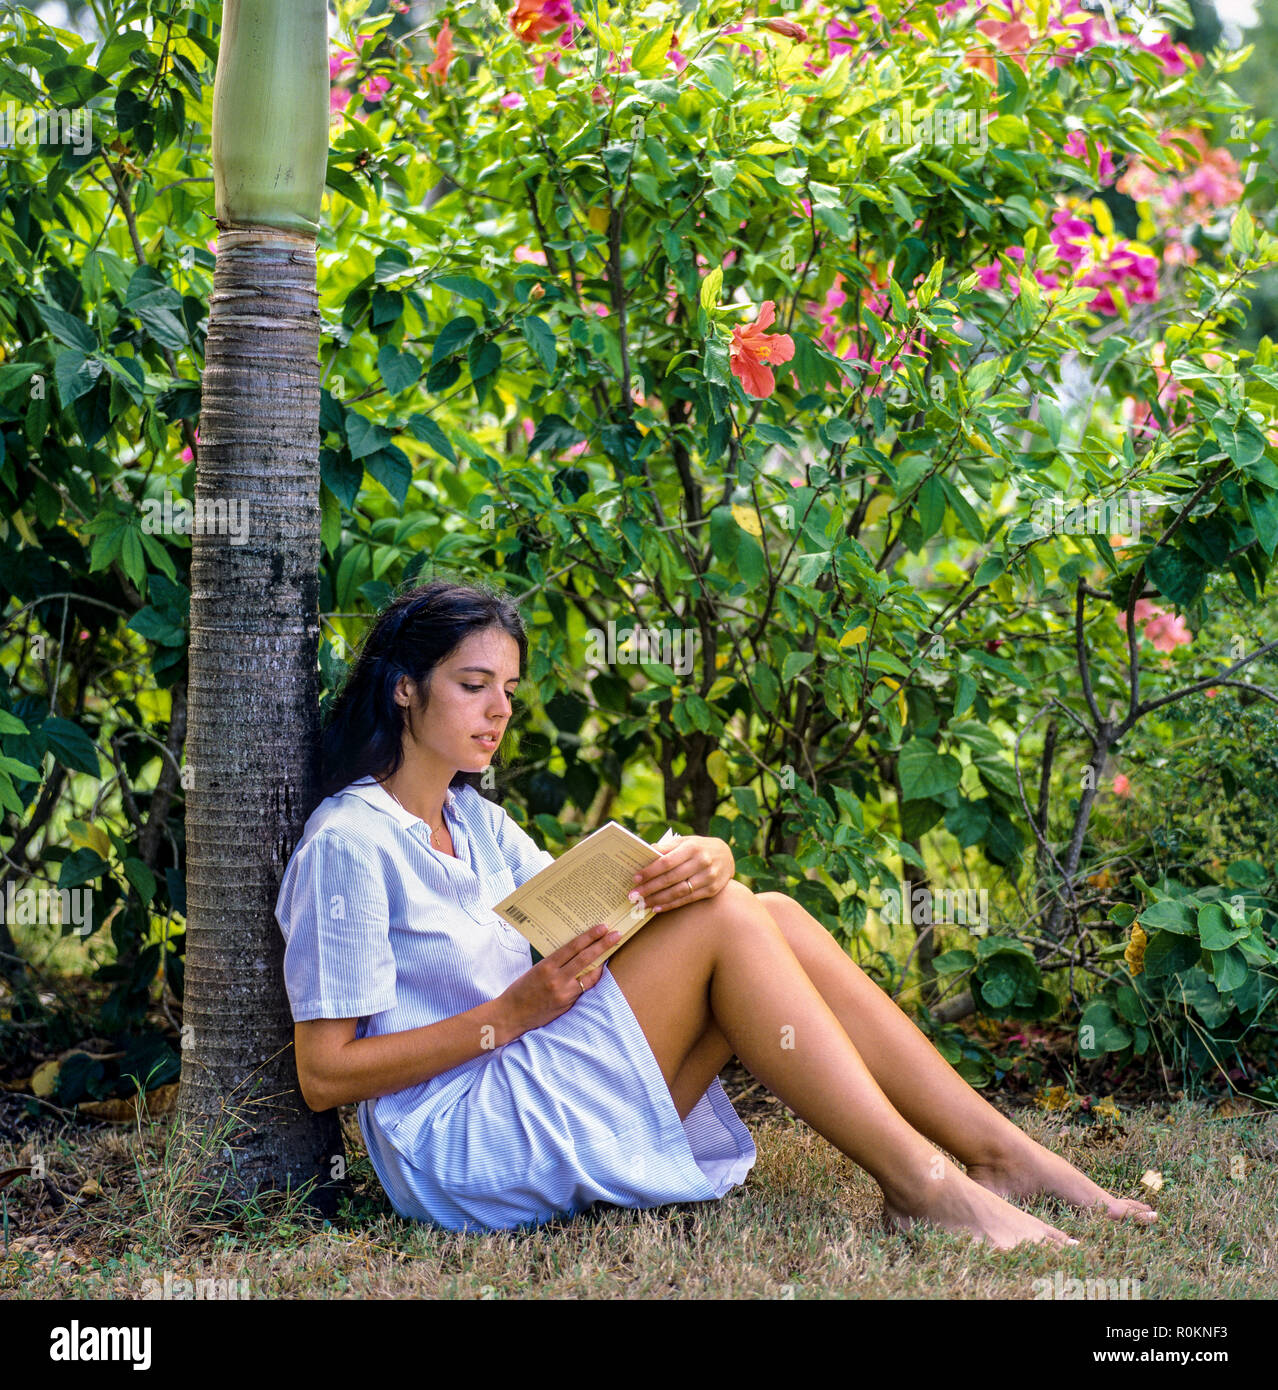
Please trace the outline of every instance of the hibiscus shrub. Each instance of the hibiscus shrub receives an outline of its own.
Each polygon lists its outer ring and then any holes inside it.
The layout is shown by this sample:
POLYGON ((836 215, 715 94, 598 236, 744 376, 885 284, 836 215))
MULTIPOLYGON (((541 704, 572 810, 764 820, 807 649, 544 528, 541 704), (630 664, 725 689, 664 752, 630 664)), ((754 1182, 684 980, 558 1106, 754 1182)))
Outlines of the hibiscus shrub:
MULTIPOLYGON (((756 888, 784 887, 844 939, 891 947, 891 931, 870 904, 909 876, 914 967, 933 1007, 946 989, 996 1017, 1045 1018, 1107 980, 1130 989, 1129 923, 1089 882, 1089 823, 1096 797, 1141 721, 1216 677, 1242 684, 1268 648, 1242 611, 1242 651, 1199 650, 1192 637, 1223 603, 1258 604, 1278 537, 1273 349, 1230 351, 1246 288, 1273 259, 1273 241, 1252 219, 1238 161, 1196 112, 1218 112, 1236 136, 1241 107, 1224 81, 1236 59, 1193 54, 1169 33, 1188 11, 1167 5, 1161 34, 1067 3, 726 10, 655 3, 579 14, 565 1, 522 0, 508 15, 446 10, 427 99, 395 76, 369 131, 387 142, 417 115, 445 183, 429 227, 407 207, 402 282, 436 287, 426 306, 369 334, 367 351, 430 351, 425 393, 379 423, 432 444, 421 418, 433 420, 478 481, 466 527, 447 528, 449 558, 504 571, 545 598, 531 674, 545 692, 540 727, 524 738, 521 788, 539 833, 560 847, 603 788, 633 783, 653 798, 652 814, 728 840, 756 888), (962 883, 994 898, 995 926, 943 910, 962 883), (621 612, 633 641, 593 664, 581 655, 621 612), (697 657, 676 668, 672 631, 697 657), (442 229, 465 206, 465 239, 442 229)), ((346 266, 356 296, 394 285, 391 257, 346 266)), ((1275 918, 1260 907, 1259 947, 1237 947, 1253 984, 1265 968, 1275 918)), ((377 141, 359 137, 350 160, 381 191, 377 141)), ((1128 1058, 1167 1040, 1152 1018, 1122 1039, 1128 1058)), ((1200 955, 1168 977, 1231 970, 1201 941, 1200 955)), ((358 374, 347 391, 376 389, 376 376, 358 374)))

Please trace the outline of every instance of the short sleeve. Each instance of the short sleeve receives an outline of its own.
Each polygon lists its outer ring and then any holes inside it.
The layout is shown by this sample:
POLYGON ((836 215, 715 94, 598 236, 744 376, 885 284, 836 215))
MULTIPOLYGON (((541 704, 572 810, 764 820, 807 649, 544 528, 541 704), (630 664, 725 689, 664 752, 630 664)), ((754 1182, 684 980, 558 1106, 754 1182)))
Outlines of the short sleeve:
POLYGON ((515 887, 519 886, 544 868, 555 862, 555 857, 548 851, 539 848, 529 835, 521 828, 503 807, 496 806, 497 818, 496 834, 498 847, 505 861, 513 872, 515 887))
POLYGON ((284 978, 295 1023, 320 1018, 361 1018, 396 1007, 396 964, 389 937, 389 909, 386 888, 379 872, 377 859, 359 851, 335 832, 322 831, 296 851, 286 869, 276 906, 276 917, 285 937, 284 978))

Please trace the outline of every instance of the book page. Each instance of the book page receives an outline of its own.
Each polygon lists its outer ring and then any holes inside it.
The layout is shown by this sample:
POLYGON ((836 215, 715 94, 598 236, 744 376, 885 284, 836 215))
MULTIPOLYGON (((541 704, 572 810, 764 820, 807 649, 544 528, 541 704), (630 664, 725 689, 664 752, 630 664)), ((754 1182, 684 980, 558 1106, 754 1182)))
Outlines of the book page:
MULTIPOLYGON (((660 851, 615 822, 610 822, 577 844, 494 906, 494 911, 529 940, 544 958, 600 921, 624 935, 582 973, 588 973, 617 950, 655 914, 628 899, 635 873, 660 855, 660 851)), ((669 828, 657 844, 664 848, 676 838, 669 828)))

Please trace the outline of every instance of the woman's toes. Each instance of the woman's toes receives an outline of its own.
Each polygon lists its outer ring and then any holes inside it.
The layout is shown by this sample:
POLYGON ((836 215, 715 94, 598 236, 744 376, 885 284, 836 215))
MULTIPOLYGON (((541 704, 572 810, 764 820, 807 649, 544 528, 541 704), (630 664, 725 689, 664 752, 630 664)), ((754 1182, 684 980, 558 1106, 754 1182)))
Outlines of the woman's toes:
POLYGON ((1118 1220, 1130 1216, 1144 1223, 1148 1223, 1157 1220, 1157 1212, 1146 1203, 1133 1199, 1111 1199, 1106 1204, 1106 1215, 1111 1219, 1118 1220))

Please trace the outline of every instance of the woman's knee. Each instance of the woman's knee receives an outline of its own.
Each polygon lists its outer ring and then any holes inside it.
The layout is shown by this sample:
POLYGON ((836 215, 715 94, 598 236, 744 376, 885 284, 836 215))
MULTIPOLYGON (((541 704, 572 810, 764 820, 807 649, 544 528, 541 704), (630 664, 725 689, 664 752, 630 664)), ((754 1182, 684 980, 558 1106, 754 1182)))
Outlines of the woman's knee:
POLYGON ((709 898, 695 900, 683 907, 670 909, 670 915, 696 924, 699 932, 710 926, 728 931, 739 930, 744 923, 751 922, 775 929, 776 923, 766 910, 761 910, 760 900, 749 888, 732 879, 716 894, 709 898))

